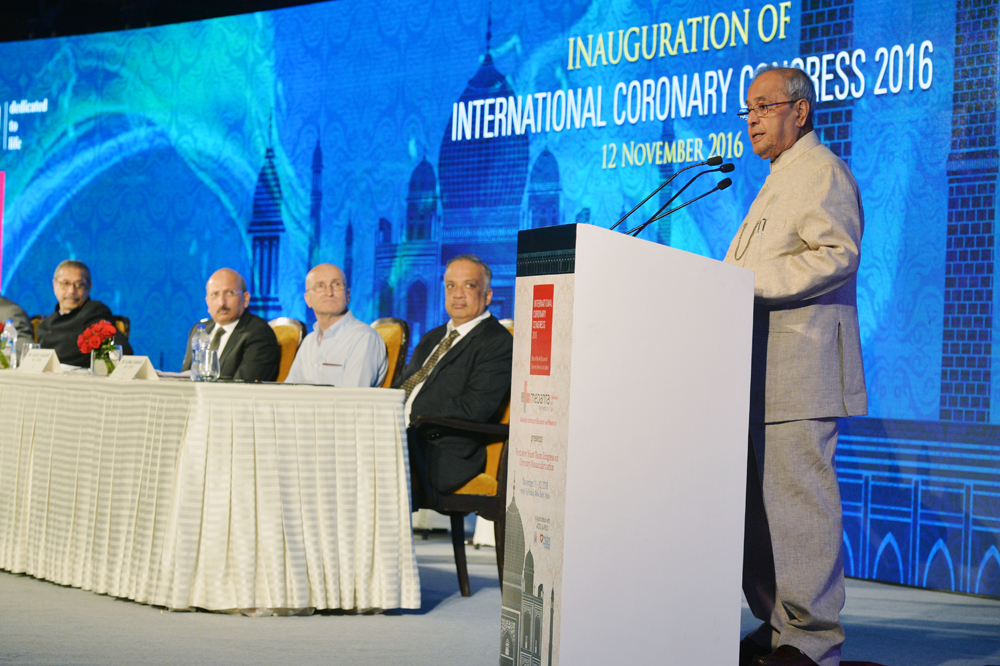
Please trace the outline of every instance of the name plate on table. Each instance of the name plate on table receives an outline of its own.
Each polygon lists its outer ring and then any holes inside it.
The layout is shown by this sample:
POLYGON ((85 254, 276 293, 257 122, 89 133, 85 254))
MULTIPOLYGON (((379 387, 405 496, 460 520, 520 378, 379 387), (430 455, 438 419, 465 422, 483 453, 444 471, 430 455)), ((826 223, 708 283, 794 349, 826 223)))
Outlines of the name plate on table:
POLYGON ((117 365, 112 373, 108 376, 110 379, 121 380, 141 379, 150 380, 160 380, 147 356, 123 356, 121 360, 117 365))
POLYGON ((57 354, 55 350, 38 348, 34 349, 30 349, 23 357, 17 369, 18 371, 30 373, 61 373, 62 369, 57 354))

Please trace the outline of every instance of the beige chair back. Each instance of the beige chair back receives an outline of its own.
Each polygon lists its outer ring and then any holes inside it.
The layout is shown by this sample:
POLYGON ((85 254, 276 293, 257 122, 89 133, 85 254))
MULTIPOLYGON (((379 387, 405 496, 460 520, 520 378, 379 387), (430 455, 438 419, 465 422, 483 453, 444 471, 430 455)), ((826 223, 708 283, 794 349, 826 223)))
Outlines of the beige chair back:
POLYGON ((281 348, 281 357, 279 373, 277 381, 284 382, 289 372, 300 345, 306 334, 306 328, 304 323, 296 319, 284 317, 280 317, 269 321, 281 348))
POLYGON ((382 388, 390 388, 405 366, 409 340, 409 326, 404 320, 390 317, 376 319, 371 325, 381 336, 385 342, 388 354, 388 370, 382 388))

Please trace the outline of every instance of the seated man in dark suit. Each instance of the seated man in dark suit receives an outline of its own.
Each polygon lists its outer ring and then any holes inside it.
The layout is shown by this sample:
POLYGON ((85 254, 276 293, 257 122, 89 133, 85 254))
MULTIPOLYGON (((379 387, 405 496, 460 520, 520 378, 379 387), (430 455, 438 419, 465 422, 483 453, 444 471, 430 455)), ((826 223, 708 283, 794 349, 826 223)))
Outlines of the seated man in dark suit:
MULTIPOLYGON (((427 332, 416 347, 412 359, 393 386, 407 391, 406 423, 422 416, 445 417, 480 423, 496 423, 501 418, 510 394, 513 336, 486 310, 492 298, 490 268, 475 255, 462 255, 452 259, 447 265, 444 278, 445 307, 451 319, 446 324, 427 332)), ((457 489, 484 470, 486 458, 485 444, 475 438, 433 429, 418 436, 412 429, 409 434, 411 451, 418 445, 432 482, 437 490, 447 492, 457 489)))
POLYGON ((22 348, 25 343, 34 341, 34 333, 32 324, 29 318, 23 309, 16 303, 4 297, 0 297, 0 326, 2 326, 8 318, 12 320, 18 335, 17 344, 17 352, 20 354, 22 348))
MULTIPOLYGON (((42 348, 54 349, 61 363, 81 367, 90 367, 90 354, 81 352, 77 340, 87 327, 102 320, 114 323, 112 312, 105 304, 89 299, 92 284, 89 268, 82 262, 68 259, 57 265, 53 280, 53 288, 57 301, 55 311, 44 319, 38 326, 38 340, 42 348)), ((132 349, 125 334, 116 333, 114 343, 122 346, 123 355, 132 355, 132 349)))
MULTIPOLYGON (((232 269, 224 268, 215 272, 206 283, 206 301, 211 318, 202 320, 211 338, 210 348, 219 351, 220 378, 250 382, 259 381, 276 381, 279 371, 281 350, 273 331, 267 322, 245 310, 251 300, 243 277, 232 269)), ((189 334, 186 353, 182 370, 190 370, 192 358, 191 339, 197 327, 197 322, 189 334)))

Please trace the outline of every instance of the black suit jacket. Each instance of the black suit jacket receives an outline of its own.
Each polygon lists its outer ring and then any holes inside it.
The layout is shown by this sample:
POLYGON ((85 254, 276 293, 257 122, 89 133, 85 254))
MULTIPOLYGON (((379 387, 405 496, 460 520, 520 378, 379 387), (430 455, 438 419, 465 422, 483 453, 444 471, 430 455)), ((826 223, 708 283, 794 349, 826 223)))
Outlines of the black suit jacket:
MULTIPOLYGON (((451 348, 426 378, 412 405, 411 419, 423 416, 447 417, 481 423, 496 423, 501 417, 510 393, 513 339, 511 334, 491 315, 479 324, 451 348)), ((484 442, 474 438, 436 432, 432 430, 421 444, 432 481, 438 490, 448 492, 461 486, 484 469, 486 458, 484 442)), ((448 326, 444 325, 430 331, 422 337, 410 362, 394 384, 397 389, 420 368, 446 334, 448 326)))
POLYGON ((34 341, 34 331, 30 319, 22 308, 14 302, 4 297, 0 297, 0 327, 8 319, 12 319, 18 334, 17 346, 19 354, 23 345, 28 342, 34 341))
MULTIPOLYGON (((234 328, 219 360, 220 370, 220 379, 229 379, 249 382, 260 381, 276 381, 280 369, 281 350, 274 333, 269 324, 263 319, 252 314, 248 311, 244 311, 234 328)), ((209 318, 196 323, 190 330, 187 342, 187 348, 182 371, 190 370, 192 360, 191 339, 199 323, 206 323, 206 329, 211 335, 216 325, 214 321, 209 318)))
MULTIPOLYGON (((112 312, 104 303, 88 299, 82 305, 66 314, 60 314, 57 302, 54 312, 43 319, 38 328, 38 340, 42 348, 55 350, 61 363, 83 367, 90 367, 90 353, 85 354, 80 351, 77 340, 87 327, 102 320, 114 323, 112 312)), ((115 333, 114 344, 122 346, 124 355, 131 355, 133 352, 127 337, 120 333, 115 333)))

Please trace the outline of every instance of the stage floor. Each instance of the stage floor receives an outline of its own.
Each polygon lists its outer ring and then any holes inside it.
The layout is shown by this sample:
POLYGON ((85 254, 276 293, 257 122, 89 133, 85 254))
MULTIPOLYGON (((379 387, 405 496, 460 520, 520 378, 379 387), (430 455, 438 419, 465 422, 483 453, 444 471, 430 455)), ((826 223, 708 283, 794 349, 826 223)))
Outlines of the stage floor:
MULTIPOLYGON (((498 660, 500 595, 493 549, 468 549, 473 596, 465 600, 459 595, 448 536, 440 535, 416 540, 424 606, 418 611, 395 611, 385 615, 252 618, 204 613, 175 613, 0 571, 0 665, 65 665, 96 666, 191 663, 254 666, 258 664, 410 666, 494 666, 498 660)), ((844 615, 847 637, 844 659, 872 661, 887 666, 1000 666, 1000 601, 851 580, 844 615)), ((744 605, 743 629, 748 632, 756 623, 744 605)), ((650 663, 671 663, 667 657, 650 663)))

